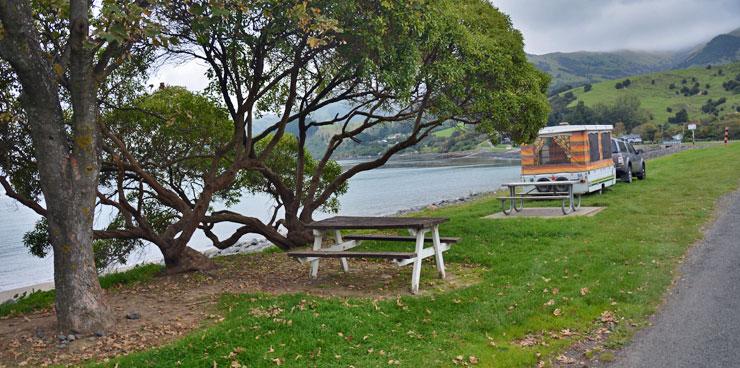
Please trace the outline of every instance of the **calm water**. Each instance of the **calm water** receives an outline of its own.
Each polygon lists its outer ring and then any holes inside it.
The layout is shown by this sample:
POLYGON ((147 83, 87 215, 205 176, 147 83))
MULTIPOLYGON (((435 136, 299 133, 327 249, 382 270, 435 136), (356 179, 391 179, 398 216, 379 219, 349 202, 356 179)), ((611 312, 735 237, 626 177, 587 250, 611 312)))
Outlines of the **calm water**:
MULTIPOLYGON (((503 182, 515 180, 519 177, 519 167, 513 162, 484 161, 462 165, 441 161, 431 163, 415 162, 405 162, 359 174, 350 181, 349 190, 341 199, 341 215, 385 215, 409 208, 449 199, 459 198, 470 194, 495 190, 503 182)), ((32 285, 53 280, 52 259, 48 257, 41 259, 30 255, 22 243, 23 234, 31 229, 38 217, 35 213, 15 203, 3 195, 0 199, 0 291, 32 285)), ((230 210, 266 219, 270 216, 272 203, 267 196, 248 196, 230 210)), ((155 247, 147 247, 133 256, 132 262, 161 260, 161 256, 155 247)), ((190 243, 194 248, 202 250, 210 247, 207 238, 198 232, 190 243)), ((225 235, 236 226, 221 225, 215 229, 218 235, 225 235)), ((316 218, 326 217, 326 214, 317 214, 316 218)), ((255 236, 247 235, 245 239, 255 236)), ((102 215, 100 221, 106 219, 102 215)))

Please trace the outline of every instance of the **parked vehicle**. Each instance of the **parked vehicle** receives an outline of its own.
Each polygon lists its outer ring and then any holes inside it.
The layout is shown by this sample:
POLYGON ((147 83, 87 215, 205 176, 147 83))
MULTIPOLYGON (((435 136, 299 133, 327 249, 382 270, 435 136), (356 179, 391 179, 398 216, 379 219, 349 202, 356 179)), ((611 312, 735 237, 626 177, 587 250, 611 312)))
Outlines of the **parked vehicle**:
POLYGON ((640 135, 636 134, 628 134, 620 137, 618 138, 627 142, 635 144, 639 144, 642 143, 642 139, 640 135))
MULTIPOLYGON (((609 125, 569 125, 565 122, 558 126, 545 127, 539 131, 539 136, 532 145, 524 146, 521 151, 522 165, 522 181, 526 182, 559 181, 579 181, 573 187, 573 192, 579 194, 588 193, 601 190, 616 183, 615 167, 612 160, 611 133, 613 127, 609 125)), ((554 192, 564 192, 568 189, 565 185, 541 186, 525 187, 525 191, 554 192)))
POLYGON ((642 156, 643 151, 635 149, 631 143, 620 139, 612 139, 612 158, 616 169, 616 173, 624 182, 631 183, 634 175, 641 180, 646 178, 646 166, 644 158, 642 156))

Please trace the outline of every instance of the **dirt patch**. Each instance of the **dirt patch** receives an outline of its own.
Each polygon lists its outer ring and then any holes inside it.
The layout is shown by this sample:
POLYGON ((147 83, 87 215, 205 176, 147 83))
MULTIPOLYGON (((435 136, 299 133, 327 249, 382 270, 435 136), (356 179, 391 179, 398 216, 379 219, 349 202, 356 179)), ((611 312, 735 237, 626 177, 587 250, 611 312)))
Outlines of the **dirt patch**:
MULTIPOLYGON (((198 328, 222 320, 215 305, 223 293, 244 293, 263 292, 275 294, 303 292, 319 296, 394 298, 398 295, 409 295, 411 266, 399 268, 392 263, 372 260, 350 260, 350 273, 342 272, 338 260, 322 260, 317 281, 308 279, 308 264, 301 264, 283 254, 258 254, 246 256, 242 255, 217 258, 220 268, 211 272, 158 277, 150 282, 108 290, 108 298, 116 319, 116 325, 107 336, 74 336, 74 341, 61 344, 55 329, 55 316, 53 310, 0 320, 0 368, 15 366, 41 367, 56 364, 73 365, 90 359, 101 360, 166 344, 198 328)), ((427 260, 422 268, 421 295, 442 292, 479 283, 482 270, 479 266, 456 264, 447 265, 447 280, 437 279, 433 261, 427 260)))

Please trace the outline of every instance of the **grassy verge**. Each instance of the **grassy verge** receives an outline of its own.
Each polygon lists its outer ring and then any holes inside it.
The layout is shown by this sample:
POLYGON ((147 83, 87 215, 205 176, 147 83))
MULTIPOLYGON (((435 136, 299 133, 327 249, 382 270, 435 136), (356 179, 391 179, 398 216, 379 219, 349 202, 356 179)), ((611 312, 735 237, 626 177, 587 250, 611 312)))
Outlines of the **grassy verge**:
MULTIPOLYGON (((440 294, 381 301, 359 298, 320 298, 308 295, 224 295, 221 305, 225 318, 222 322, 196 332, 168 346, 100 363, 104 366, 139 367, 178 366, 182 367, 227 366, 358 366, 448 366, 472 361, 481 366, 520 367, 534 366, 540 359, 547 361, 574 342, 574 337, 564 337, 558 332, 567 329, 583 334, 593 330, 603 312, 612 312, 618 321, 615 336, 625 336, 626 325, 642 323, 654 311, 670 282, 679 259, 701 235, 701 226, 710 220, 714 204, 724 194, 737 188, 740 177, 740 144, 689 151, 648 162, 648 180, 619 185, 605 194, 586 197, 583 205, 608 207, 592 218, 486 220, 481 217, 500 209, 494 198, 418 214, 451 217, 451 221, 442 227, 443 235, 461 236, 464 240, 447 253, 446 261, 477 264, 486 267, 480 284, 440 294), (517 342, 528 335, 538 343, 527 347, 517 342)), ((410 273, 408 267, 398 272, 410 273)))
MULTIPOLYGON (((48 291, 37 291, 29 294, 12 303, 0 305, 0 317, 11 316, 33 312, 49 308, 53 306, 55 298, 55 293, 53 289, 48 291)), ((127 271, 105 275, 100 277, 100 284, 105 289, 128 285, 138 282, 143 282, 149 280, 158 272, 163 268, 159 265, 149 264, 135 267, 127 271)))

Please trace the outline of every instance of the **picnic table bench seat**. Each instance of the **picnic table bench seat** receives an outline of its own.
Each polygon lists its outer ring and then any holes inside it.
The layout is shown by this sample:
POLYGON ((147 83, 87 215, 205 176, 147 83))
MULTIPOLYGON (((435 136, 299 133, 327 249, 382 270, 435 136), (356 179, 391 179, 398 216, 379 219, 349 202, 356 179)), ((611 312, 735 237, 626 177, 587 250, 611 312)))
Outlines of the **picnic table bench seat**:
MULTIPOLYGON (((416 241, 416 236, 399 236, 393 235, 371 234, 348 234, 341 237, 346 240, 371 241, 416 241)), ((444 243, 453 244, 458 242, 462 239, 458 237, 440 237, 440 241, 444 243)), ((433 241, 433 238, 425 238, 424 242, 428 243, 433 241)))
POLYGON ((395 259, 410 259, 416 257, 417 254, 412 252, 367 252, 345 251, 292 251, 287 254, 293 257, 316 257, 339 258, 372 258, 395 259))
MULTIPOLYGON (((559 195, 529 195, 531 196, 524 197, 524 199, 531 200, 546 200, 565 199, 569 199, 570 197, 566 195, 563 196, 559 195)), ((502 200, 519 199, 523 199, 523 197, 521 196, 500 196, 496 199, 502 200)))

